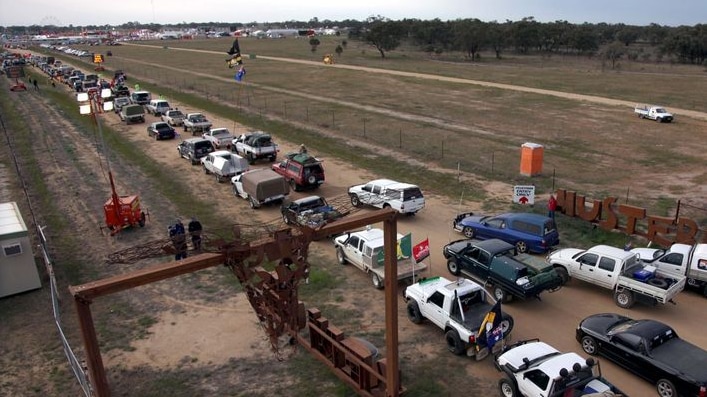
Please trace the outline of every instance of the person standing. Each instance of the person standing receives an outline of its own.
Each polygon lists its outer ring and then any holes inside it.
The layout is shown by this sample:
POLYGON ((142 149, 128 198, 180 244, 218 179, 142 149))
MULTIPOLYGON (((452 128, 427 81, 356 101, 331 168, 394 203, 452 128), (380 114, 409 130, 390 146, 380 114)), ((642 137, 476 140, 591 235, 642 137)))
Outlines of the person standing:
POLYGON ((202 239, 201 235, 202 231, 202 226, 196 217, 193 217, 188 225, 188 231, 190 235, 194 251, 201 251, 201 243, 202 239))
POLYGON ((38 85, 38 81, 36 78, 32 81, 35 91, 39 91, 38 85))
POLYGON ((557 208, 557 201, 554 195, 555 194, 551 194, 547 204, 548 212, 548 217, 555 219, 555 212, 557 208))
POLYGON ((176 223, 169 228, 169 235, 175 249, 175 260, 179 260, 187 258, 187 244, 185 230, 184 226, 181 219, 177 218, 176 223))

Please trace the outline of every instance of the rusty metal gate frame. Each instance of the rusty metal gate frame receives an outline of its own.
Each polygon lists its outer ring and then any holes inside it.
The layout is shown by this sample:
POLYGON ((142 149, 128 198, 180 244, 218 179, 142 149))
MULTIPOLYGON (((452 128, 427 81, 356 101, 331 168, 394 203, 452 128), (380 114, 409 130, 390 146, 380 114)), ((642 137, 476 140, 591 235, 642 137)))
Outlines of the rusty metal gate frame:
MULTIPOLYGON (((125 274, 110 277, 76 286, 69 286, 70 292, 73 296, 86 353, 89 376, 95 394, 100 397, 110 397, 110 390, 107 380, 91 311, 90 305, 94 299, 147 284, 194 272, 222 264, 227 264, 230 258, 244 254, 245 245, 240 242, 236 242, 221 253, 204 253, 178 261, 159 264, 125 274), (232 249, 233 245, 242 248, 236 254, 232 249)), ((380 385, 385 384, 385 396, 398 396, 402 390, 400 384, 398 345, 398 313, 396 300, 398 288, 397 281, 397 233, 396 212, 389 208, 366 214, 355 214, 348 218, 333 222, 315 230, 304 227, 300 229, 305 240, 298 245, 307 248, 310 241, 383 221, 384 231, 385 283, 386 358, 374 369, 366 362, 357 357, 352 358, 356 368, 365 370, 375 378, 374 384, 380 392, 380 385), (380 377, 379 372, 385 372, 385 383, 380 377)), ((341 371, 334 372, 363 395, 372 395, 370 391, 371 383, 355 383, 341 376, 341 371)), ((272 244, 273 240, 256 246, 247 245, 250 252, 260 254, 261 260, 265 244, 272 244)), ((277 243, 281 242, 283 236, 275 233, 274 238, 277 243)), ((300 343, 305 342, 293 329, 287 330, 294 333, 300 343)), ((312 352, 311 343, 302 343, 312 352)), ((314 354, 321 360, 322 354, 314 354)), ((292 247, 288 242, 288 250, 292 247)), ((363 376, 366 380, 370 375, 363 376)))

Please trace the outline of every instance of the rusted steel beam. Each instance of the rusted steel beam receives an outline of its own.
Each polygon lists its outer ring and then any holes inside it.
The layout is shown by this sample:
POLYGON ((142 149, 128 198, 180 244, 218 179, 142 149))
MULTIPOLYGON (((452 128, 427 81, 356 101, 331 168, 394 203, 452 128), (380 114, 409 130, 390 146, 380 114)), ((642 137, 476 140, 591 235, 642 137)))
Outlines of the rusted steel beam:
POLYGON ((384 231, 385 279, 384 283, 385 295, 386 356, 388 360, 388 364, 386 368, 386 396, 391 397, 399 397, 400 383, 398 345, 398 321, 397 296, 398 287, 397 268, 397 223, 395 217, 384 220, 384 231))
POLYGON ((89 373, 89 377, 95 397, 110 397, 110 389, 107 380, 93 321, 89 302, 75 296, 75 305, 77 312, 85 349, 86 353, 86 361, 89 373))
POLYGON ((223 254, 207 253, 203 253, 182 260, 159 264, 125 274, 113 276, 107 278, 86 283, 81 285, 69 287, 70 293, 76 298, 80 298, 89 302, 95 298, 155 282, 171 278, 176 276, 193 272, 225 263, 226 258, 223 254))
POLYGON ((361 227, 388 220, 395 219, 397 212, 390 208, 386 208, 372 212, 355 214, 347 217, 327 224, 318 229, 312 231, 312 240, 318 240, 325 237, 352 230, 361 227))

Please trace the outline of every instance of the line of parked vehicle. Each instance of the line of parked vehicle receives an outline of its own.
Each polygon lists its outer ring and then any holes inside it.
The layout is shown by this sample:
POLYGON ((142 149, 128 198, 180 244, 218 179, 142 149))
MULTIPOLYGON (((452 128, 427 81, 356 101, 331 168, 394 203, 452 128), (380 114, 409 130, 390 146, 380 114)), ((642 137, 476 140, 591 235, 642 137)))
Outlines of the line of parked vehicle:
MULTIPOLYGON (((453 218, 451 227, 466 238, 446 244, 442 249, 451 275, 469 277, 454 281, 439 277, 421 279, 404 289, 408 319, 418 325, 426 320, 442 329, 449 352, 481 359, 495 352, 495 366, 504 374, 498 385, 502 397, 525 396, 626 395, 601 376, 597 363, 573 353, 561 353, 542 341, 524 341, 511 345, 506 343, 514 326, 513 318, 501 309, 501 302, 539 298, 544 291, 555 292, 574 278, 613 290, 616 305, 628 309, 636 302, 653 304, 670 302, 687 285, 700 288, 707 296, 707 245, 684 246, 676 245, 667 250, 649 249, 627 250, 600 245, 586 250, 569 248, 552 251, 561 241, 554 219, 535 214, 511 213, 489 216, 463 213, 453 218), (545 261, 528 253, 547 254, 545 261)), ((184 114, 163 99, 153 100, 144 92, 115 89, 116 110, 127 124, 133 116, 125 108, 140 108, 143 122, 145 112, 161 119, 148 126, 148 134, 156 139, 173 139, 178 136, 175 126, 193 134, 176 145, 179 155, 194 164, 201 164, 206 174, 215 175, 218 182, 230 179, 234 194, 248 201, 251 208, 278 202, 285 224, 315 227, 338 219, 349 213, 329 204, 325 198, 314 195, 288 201, 289 192, 318 188, 325 182, 323 162, 310 154, 304 147, 266 168, 250 168, 260 159, 275 163, 280 149, 269 134, 260 131, 234 136, 225 128, 213 128, 202 113, 184 114)), ((707 352, 680 339, 671 327, 653 320, 635 320, 616 314, 598 314, 584 318, 577 327, 576 338, 584 352, 590 355, 601 355, 655 384, 659 396, 707 397, 707 352)), ((424 195, 418 186, 385 179, 378 179, 348 188, 348 199, 353 207, 392 208, 402 214, 413 215, 425 207, 424 195)), ((383 288, 382 232, 379 228, 342 234, 333 239, 339 264, 350 263, 369 275, 375 288, 383 288)), ((414 280, 427 269, 425 265, 404 257, 399 261, 398 280, 414 280)))

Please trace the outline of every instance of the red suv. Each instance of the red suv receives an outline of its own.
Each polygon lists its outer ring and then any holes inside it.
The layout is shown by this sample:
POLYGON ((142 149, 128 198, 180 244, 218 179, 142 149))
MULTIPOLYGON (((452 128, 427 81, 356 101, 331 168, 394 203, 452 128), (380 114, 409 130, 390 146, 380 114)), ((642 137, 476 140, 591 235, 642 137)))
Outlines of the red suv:
POLYGON ((294 191, 298 191, 310 188, 315 189, 325 182, 324 170, 321 161, 306 153, 290 153, 278 164, 272 166, 273 170, 284 177, 289 182, 291 187, 294 191))

